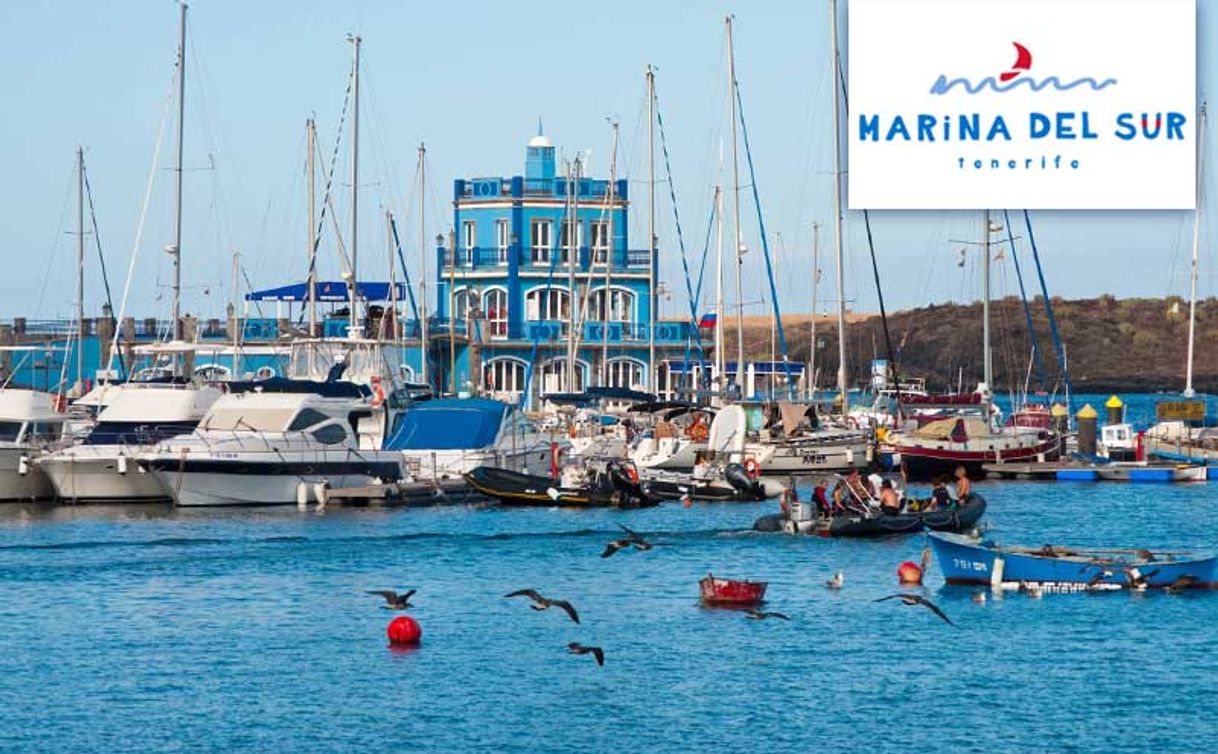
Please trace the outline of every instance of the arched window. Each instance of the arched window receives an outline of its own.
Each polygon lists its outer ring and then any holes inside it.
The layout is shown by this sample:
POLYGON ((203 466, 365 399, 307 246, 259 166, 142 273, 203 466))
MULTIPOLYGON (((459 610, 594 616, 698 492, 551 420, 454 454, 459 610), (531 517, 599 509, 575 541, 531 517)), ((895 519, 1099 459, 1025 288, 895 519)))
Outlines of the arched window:
POLYGON ((533 289, 526 296, 526 311, 527 319, 533 321, 541 321, 570 320, 570 295, 565 289, 554 287, 533 289))
POLYGON ((577 361, 575 365, 574 384, 569 386, 567 376, 567 363, 565 358, 555 358, 541 366, 539 378, 541 395, 553 393, 579 392, 584 389, 586 382, 586 365, 577 361))
POLYGON ((602 287, 591 292, 590 311, 595 318, 601 321, 628 323, 634 321, 635 293, 623 288, 610 288, 608 298, 605 294, 605 288, 602 287), (606 309, 606 299, 608 304, 606 309))
POLYGON ((468 318, 472 309, 478 308, 480 304, 480 296, 478 290, 471 288, 463 288, 456 290, 453 299, 454 317, 459 323, 468 318))
POLYGON ((507 291, 501 288, 491 288, 485 291, 485 316, 487 320, 490 337, 495 338, 508 338, 508 300, 507 291))
POLYGON ((616 359, 608 362, 606 371, 607 385, 613 387, 640 389, 644 389, 643 364, 630 359, 616 359))
POLYGON ((526 377, 526 368, 524 363, 514 359, 500 358, 489 361, 486 365, 484 378, 486 389, 494 395, 515 398, 524 390, 526 377))

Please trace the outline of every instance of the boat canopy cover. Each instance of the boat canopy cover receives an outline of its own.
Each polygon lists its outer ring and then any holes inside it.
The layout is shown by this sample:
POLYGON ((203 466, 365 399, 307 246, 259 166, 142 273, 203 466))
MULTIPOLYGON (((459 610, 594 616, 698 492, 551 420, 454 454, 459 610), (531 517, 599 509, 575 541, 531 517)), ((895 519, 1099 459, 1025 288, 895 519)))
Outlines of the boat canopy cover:
POLYGON ((266 393, 314 394, 324 397, 339 397, 358 398, 372 395, 370 388, 364 385, 343 381, 324 382, 309 380, 276 377, 258 381, 233 381, 224 385, 229 393, 261 392, 266 393))
POLYGON ((492 446, 496 440, 505 415, 510 409, 509 405, 500 401, 478 398, 461 399, 446 398, 432 400, 416 405, 404 413, 399 428, 385 444, 385 449, 409 451, 436 450, 479 449, 492 446))
MULTIPOLYGON (((280 287, 251 292, 245 295, 245 301, 277 301, 300 302, 308 300, 308 283, 299 283, 280 287)), ((317 289, 317 300, 323 302, 348 302, 347 283, 340 281, 318 281, 316 285, 317 289)), ((391 300, 389 282, 356 282, 358 299, 366 301, 387 301, 391 300)), ((404 300, 408 294, 405 283, 396 283, 398 300, 404 300)))
POLYGON ((977 437, 991 434, 986 421, 978 418, 966 418, 952 417, 931 422, 917 429, 913 433, 916 437, 925 439, 948 440, 955 442, 965 442, 971 437, 977 437))

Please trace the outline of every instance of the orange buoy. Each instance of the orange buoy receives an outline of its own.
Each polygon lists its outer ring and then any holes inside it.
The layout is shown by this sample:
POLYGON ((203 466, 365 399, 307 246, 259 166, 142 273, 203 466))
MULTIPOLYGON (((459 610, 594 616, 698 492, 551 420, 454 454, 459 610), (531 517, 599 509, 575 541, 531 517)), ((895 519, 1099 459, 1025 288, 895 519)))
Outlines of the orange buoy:
POLYGON ((387 626, 387 635, 391 646, 397 647, 406 646, 413 646, 420 643, 422 634, 421 626, 413 618, 403 615, 394 618, 387 626))
POLYGON ((904 561, 898 566, 897 571, 899 582, 903 585, 921 585, 923 578, 923 572, 921 567, 912 561, 904 561))

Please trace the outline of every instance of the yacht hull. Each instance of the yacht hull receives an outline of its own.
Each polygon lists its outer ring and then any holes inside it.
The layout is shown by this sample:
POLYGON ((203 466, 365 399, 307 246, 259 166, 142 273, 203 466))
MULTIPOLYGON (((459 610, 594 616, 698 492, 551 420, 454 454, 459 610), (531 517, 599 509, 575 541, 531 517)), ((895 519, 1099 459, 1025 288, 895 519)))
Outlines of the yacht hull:
POLYGON ((34 464, 29 462, 23 463, 21 458, 30 456, 31 450, 24 448, 10 447, 0 449, 0 501, 10 501, 54 498, 55 491, 46 475, 34 464), (22 474, 23 464, 26 469, 22 474))

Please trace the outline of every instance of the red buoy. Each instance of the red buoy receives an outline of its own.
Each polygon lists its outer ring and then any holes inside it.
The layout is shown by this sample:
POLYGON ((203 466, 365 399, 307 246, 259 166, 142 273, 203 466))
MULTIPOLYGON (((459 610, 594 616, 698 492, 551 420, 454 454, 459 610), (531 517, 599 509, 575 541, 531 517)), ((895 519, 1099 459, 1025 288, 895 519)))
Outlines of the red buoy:
POLYGON ((899 581, 902 585, 922 585, 923 572, 920 566, 911 561, 904 561, 898 566, 897 573, 899 581))
POLYGON ((413 646, 421 642, 422 631, 419 623, 409 616, 402 615, 394 618, 387 626, 387 635, 391 646, 413 646))

